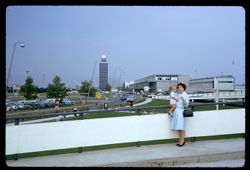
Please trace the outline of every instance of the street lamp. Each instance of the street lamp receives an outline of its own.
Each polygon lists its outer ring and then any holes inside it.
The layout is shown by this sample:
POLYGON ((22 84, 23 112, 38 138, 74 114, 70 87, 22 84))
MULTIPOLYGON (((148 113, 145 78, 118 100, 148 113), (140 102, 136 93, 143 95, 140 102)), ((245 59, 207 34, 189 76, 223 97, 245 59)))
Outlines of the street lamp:
POLYGON ((117 67, 116 66, 114 73, 112 85, 114 89, 115 86, 114 85, 116 72, 117 71, 117 67))
POLYGON ((30 77, 29 76, 29 70, 27 70, 26 73, 27 74, 26 78, 30 77))
MULTIPOLYGON (((88 99, 89 97, 91 87, 93 82, 93 78, 96 66, 96 64, 98 60, 96 60, 94 66, 93 70, 90 84, 88 94, 87 100, 88 99)), ((87 101, 86 99, 86 103, 87 101)))
POLYGON ((126 73, 120 68, 118 68, 120 71, 120 73, 118 81, 118 88, 119 88, 121 76, 122 73, 126 73))
POLYGON ((7 79, 7 87, 8 85, 8 84, 10 76, 12 66, 14 54, 16 45, 19 44, 20 44, 21 49, 22 48, 25 47, 24 43, 22 42, 15 42, 12 54, 10 66, 7 79))

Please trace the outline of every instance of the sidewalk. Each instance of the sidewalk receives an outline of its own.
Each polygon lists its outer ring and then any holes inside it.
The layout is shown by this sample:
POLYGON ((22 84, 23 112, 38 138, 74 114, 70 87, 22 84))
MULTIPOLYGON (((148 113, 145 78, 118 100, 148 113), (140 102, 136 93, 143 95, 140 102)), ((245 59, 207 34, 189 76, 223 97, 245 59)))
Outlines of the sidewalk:
POLYGON ((130 147, 113 149, 93 151, 88 151, 80 153, 65 154, 50 156, 46 156, 30 158, 20 159, 16 161, 12 160, 6 161, 7 166, 19 166, 46 167, 84 167, 88 166, 115 167, 172 167, 178 165, 183 165, 183 166, 194 163, 200 163, 211 162, 207 165, 212 167, 212 162, 222 161, 222 165, 220 164, 223 168, 223 161, 225 161, 225 167, 230 167, 230 164, 227 164, 227 160, 231 161, 236 159, 241 160, 237 165, 240 166, 244 166, 245 154, 245 138, 236 138, 234 139, 213 140, 205 141, 198 141, 193 143, 187 142, 184 147, 177 147, 174 143, 168 144, 148 145, 137 147, 130 147))
POLYGON ((138 106, 146 104, 151 102, 152 100, 152 98, 145 98, 147 99, 143 102, 132 105, 134 106, 138 106))

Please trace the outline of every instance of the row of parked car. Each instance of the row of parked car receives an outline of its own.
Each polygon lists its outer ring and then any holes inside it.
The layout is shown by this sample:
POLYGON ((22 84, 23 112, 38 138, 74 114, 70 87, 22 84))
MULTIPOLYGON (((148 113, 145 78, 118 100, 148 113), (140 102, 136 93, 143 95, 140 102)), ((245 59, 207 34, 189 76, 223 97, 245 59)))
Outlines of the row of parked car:
MULTIPOLYGON (((6 111, 24 110, 36 109, 48 107, 54 107, 55 105, 56 99, 46 99, 38 98, 34 100, 23 100, 15 102, 13 102, 10 100, 6 99, 6 111)), ((73 105, 74 103, 70 100, 66 98, 65 98, 61 100, 60 101, 60 105, 73 105)))

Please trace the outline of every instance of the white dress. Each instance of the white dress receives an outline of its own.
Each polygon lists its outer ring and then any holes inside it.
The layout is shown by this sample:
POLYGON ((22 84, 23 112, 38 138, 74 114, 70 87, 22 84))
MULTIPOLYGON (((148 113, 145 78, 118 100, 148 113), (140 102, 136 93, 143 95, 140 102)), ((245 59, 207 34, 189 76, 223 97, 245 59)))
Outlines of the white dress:
POLYGON ((171 124, 171 129, 174 130, 185 130, 185 125, 183 113, 184 109, 183 103, 181 99, 180 98, 182 95, 184 99, 186 102, 186 106, 184 107, 187 107, 189 103, 189 97, 186 92, 182 92, 184 93, 179 93, 178 97, 178 101, 176 103, 176 109, 174 111, 173 118, 171 124))

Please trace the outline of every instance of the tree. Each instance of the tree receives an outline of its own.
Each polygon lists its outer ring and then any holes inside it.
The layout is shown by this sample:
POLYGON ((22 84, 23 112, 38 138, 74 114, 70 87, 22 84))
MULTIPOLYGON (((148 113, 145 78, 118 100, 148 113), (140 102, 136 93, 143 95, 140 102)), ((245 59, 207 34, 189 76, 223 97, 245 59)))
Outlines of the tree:
POLYGON ((111 91, 111 85, 107 83, 105 89, 105 91, 111 91))
POLYGON ((41 93, 46 93, 47 92, 47 88, 45 88, 41 87, 43 88, 38 88, 38 92, 41 93))
POLYGON ((33 99, 37 98, 38 87, 33 85, 33 80, 31 76, 28 76, 26 80, 26 82, 22 87, 21 85, 20 91, 26 99, 27 100, 33 99))
POLYGON ((82 84, 80 88, 79 92, 82 93, 88 94, 89 92, 89 96, 94 97, 97 90, 93 87, 91 87, 91 85, 88 81, 84 80, 86 81, 82 82, 82 84))
POLYGON ((61 83, 61 78, 59 76, 55 76, 53 79, 53 83, 48 85, 47 90, 47 97, 55 98, 59 99, 59 98, 61 99, 65 97, 66 95, 67 97, 66 86, 65 88, 65 83, 61 83))

